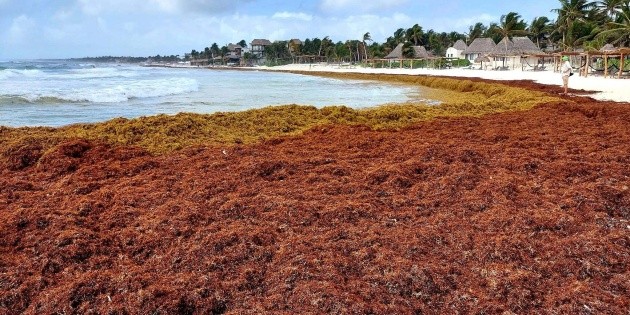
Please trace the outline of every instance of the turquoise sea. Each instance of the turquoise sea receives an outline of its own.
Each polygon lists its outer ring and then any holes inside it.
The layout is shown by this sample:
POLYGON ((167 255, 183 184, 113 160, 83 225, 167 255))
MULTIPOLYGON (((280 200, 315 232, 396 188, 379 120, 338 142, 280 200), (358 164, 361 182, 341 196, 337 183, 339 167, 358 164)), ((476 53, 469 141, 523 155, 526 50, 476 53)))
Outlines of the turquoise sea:
POLYGON ((341 80, 301 75, 259 71, 214 70, 191 68, 160 68, 129 64, 103 64, 62 60, 0 61, 0 126, 18 127, 23 126, 61 126, 76 123, 88 123, 105 121, 117 117, 133 118, 161 114, 175 114, 181 112, 208 113, 245 110, 274 105, 290 104, 313 105, 319 107, 331 105, 344 105, 354 108, 365 108, 387 103, 399 103, 421 98, 420 90, 412 87, 367 81, 341 80))

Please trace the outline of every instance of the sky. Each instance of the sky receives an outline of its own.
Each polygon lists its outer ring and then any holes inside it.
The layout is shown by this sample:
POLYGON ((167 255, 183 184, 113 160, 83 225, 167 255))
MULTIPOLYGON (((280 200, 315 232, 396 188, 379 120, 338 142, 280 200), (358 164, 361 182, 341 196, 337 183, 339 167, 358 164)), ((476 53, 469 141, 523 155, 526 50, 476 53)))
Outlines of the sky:
POLYGON ((193 49, 202 50, 215 42, 220 46, 244 40, 249 43, 254 39, 282 40, 330 37, 334 42, 362 38, 368 31, 374 41, 382 43, 399 28, 408 28, 417 23, 425 30, 433 29, 438 32, 467 31, 469 26, 479 22, 485 23, 498 22, 501 16, 512 11, 520 14, 527 23, 535 17, 546 16, 553 20, 557 14, 550 11, 560 6, 557 0, 545 0, 507 1, 503 0, 332 0, 283 1, 265 0, 0 0, 0 61, 23 59, 70 58, 104 56, 130 56, 183 55, 193 49))

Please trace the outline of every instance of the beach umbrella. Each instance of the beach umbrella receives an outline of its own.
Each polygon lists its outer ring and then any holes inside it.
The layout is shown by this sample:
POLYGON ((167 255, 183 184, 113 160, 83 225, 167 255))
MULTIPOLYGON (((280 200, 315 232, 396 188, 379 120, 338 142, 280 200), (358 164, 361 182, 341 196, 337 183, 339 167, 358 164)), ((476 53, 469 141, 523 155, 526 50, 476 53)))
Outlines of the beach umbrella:
POLYGON ((491 61, 489 57, 487 56, 479 56, 473 60, 475 61, 473 62, 477 63, 481 63, 481 67, 483 70, 483 62, 489 62, 491 61))
POLYGON ((473 60, 477 63, 489 62, 491 61, 489 57, 487 56, 480 56, 476 58, 473 60))

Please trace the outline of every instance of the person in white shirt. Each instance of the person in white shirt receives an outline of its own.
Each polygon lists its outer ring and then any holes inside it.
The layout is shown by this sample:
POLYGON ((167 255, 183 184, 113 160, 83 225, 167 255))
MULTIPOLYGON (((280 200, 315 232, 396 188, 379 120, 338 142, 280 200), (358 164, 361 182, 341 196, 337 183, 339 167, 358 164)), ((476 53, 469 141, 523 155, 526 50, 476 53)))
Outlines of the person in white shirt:
POLYGON ((564 56, 562 57, 563 63, 561 67, 561 71, 563 82, 564 94, 568 94, 568 84, 569 78, 572 74, 572 69, 571 65, 569 61, 569 57, 568 56, 564 56))

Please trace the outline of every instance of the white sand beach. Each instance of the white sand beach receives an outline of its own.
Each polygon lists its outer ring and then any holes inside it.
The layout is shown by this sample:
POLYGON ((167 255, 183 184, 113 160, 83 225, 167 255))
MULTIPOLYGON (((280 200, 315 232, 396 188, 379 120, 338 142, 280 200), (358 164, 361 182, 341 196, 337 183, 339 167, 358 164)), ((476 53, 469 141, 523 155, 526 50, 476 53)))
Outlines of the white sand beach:
MULTIPOLYGON (((517 70, 503 71, 460 69, 445 69, 441 70, 433 69, 368 68, 358 67, 341 67, 337 65, 315 64, 291 64, 286 66, 266 67, 258 67, 265 70, 288 71, 304 71, 337 72, 375 73, 386 74, 429 75, 459 77, 475 77, 493 80, 531 80, 543 84, 561 86, 562 82, 560 74, 552 71, 525 71, 517 70)), ((577 73, 570 78, 569 87, 573 89, 592 91, 598 92, 589 96, 599 100, 606 100, 620 102, 630 102, 630 80, 598 76, 581 77, 577 73)))

